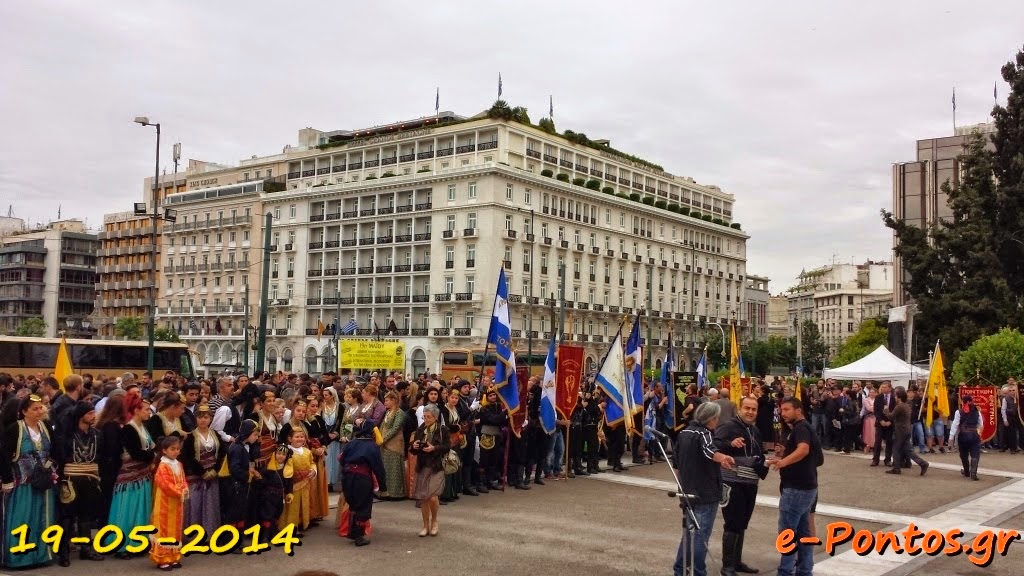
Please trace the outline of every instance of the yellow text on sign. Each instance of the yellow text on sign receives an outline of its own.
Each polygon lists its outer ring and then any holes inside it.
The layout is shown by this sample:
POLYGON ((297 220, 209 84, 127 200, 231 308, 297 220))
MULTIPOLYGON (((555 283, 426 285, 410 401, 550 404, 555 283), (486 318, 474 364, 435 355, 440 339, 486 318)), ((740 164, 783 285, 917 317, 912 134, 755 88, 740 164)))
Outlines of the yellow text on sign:
POLYGON ((350 369, 372 369, 405 370, 405 345, 400 342, 387 342, 362 339, 340 339, 339 367, 350 369))

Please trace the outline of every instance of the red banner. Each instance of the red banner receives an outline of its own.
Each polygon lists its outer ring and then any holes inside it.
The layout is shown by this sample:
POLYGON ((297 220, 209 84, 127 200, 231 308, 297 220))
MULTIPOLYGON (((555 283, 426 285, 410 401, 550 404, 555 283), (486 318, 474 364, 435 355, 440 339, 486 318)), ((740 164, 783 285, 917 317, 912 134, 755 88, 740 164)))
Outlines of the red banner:
POLYGON ((529 387, 529 368, 526 366, 517 366, 516 375, 517 373, 517 382, 519 390, 520 409, 510 417, 512 431, 519 437, 527 415, 527 398, 529 387))
POLYGON ((582 375, 584 351, 583 346, 566 345, 559 345, 556 355, 556 409, 560 414, 562 419, 569 419, 578 401, 582 375))
POLYGON ((997 427, 997 416, 999 409, 998 387, 992 386, 979 386, 973 387, 961 386, 958 391, 960 402, 962 406, 962 398, 966 395, 972 396, 972 403, 979 409, 982 427, 979 432, 982 443, 990 440, 996 435, 997 427))

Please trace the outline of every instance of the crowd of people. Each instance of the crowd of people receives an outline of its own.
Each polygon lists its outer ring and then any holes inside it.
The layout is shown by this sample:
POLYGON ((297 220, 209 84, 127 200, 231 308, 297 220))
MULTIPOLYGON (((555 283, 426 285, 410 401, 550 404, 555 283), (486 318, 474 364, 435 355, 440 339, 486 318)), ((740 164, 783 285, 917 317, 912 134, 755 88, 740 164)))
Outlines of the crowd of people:
MULTIPOLYGON (((629 450, 634 464, 658 462, 668 452, 685 480, 699 474, 700 513, 713 515, 722 497, 707 486, 728 486, 723 549, 725 571, 756 573, 742 561, 743 537, 755 502, 758 483, 773 465, 781 470, 783 490, 779 519, 799 531, 813 532, 813 511, 817 500, 815 467, 801 462, 823 449, 870 451, 878 466, 883 448, 889 473, 901 473, 914 458, 924 475, 929 465, 916 454, 959 446, 966 476, 977 478, 979 416, 969 401, 947 422, 937 413, 931 427, 923 426, 917 385, 893 388, 888 382, 842 385, 822 380, 798 390, 793 380, 756 381, 738 407, 728 399, 728 390, 693 386, 676 393, 683 419, 673 427, 668 393, 658 381, 645 382, 644 410, 628 422, 608 423, 604 417, 606 397, 586 378, 575 410, 557 420, 557 430, 548 434, 540 424, 540 378, 530 378, 523 414, 511 418, 487 375, 479 383, 433 375, 371 374, 365 379, 350 375, 260 374, 191 381, 170 371, 158 379, 128 373, 117 379, 70 375, 60 384, 51 375, 0 376, 0 470, 5 500, 3 566, 17 568, 46 564, 54 558, 45 544, 21 554, 10 553, 18 541, 11 529, 27 524, 27 541, 38 542, 43 529, 57 523, 65 528, 56 559, 61 566, 70 566, 72 536, 91 537, 95 528, 114 524, 127 536, 138 526, 156 526, 147 554, 162 571, 181 567, 182 528, 198 524, 208 536, 226 524, 243 531, 258 525, 261 542, 292 525, 297 538, 326 520, 333 492, 337 495, 336 530, 359 547, 369 544, 373 503, 413 499, 421 514, 420 537, 438 536, 440 507, 507 487, 522 490, 569 477, 627 470, 622 460, 629 450), (656 448, 657 437, 641 433, 645 424, 675 440, 656 448)), ((82 561, 104 560, 91 544, 77 547, 82 561)), ((697 556, 700 564, 712 521, 702 522, 697 556)), ((1016 416, 1016 405, 1006 393, 1001 415, 1016 416)), ((117 549, 118 558, 131 558, 128 538, 117 549)), ((1018 448, 1007 434, 1003 439, 1014 452, 1018 448)), ((685 560, 681 543, 677 571, 685 560)))

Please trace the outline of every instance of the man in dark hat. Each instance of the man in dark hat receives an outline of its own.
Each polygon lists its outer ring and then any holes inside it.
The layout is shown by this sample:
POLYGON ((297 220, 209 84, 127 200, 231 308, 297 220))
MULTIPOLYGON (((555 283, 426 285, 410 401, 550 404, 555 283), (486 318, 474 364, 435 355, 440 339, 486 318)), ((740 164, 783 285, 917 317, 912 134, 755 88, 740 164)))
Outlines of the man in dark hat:
POLYGON ((372 514, 374 478, 379 486, 386 486, 386 476, 380 449, 373 439, 374 424, 368 420, 362 422, 355 430, 353 439, 349 441, 342 453, 341 465, 342 469, 342 487, 345 499, 349 507, 350 525, 347 538, 354 540, 356 546, 364 546, 370 543, 366 536, 372 514))
POLYGON ((502 489, 501 483, 505 445, 502 430, 508 423, 508 414, 499 400, 497 390, 494 386, 489 386, 485 395, 486 402, 482 407, 479 415, 480 431, 480 466, 482 470, 478 491, 485 492, 502 489))
MULTIPOLYGON (((70 567, 70 550, 72 534, 92 540, 92 520, 97 517, 102 501, 99 472, 99 457, 104 453, 100 433, 94 428, 96 413, 91 403, 78 402, 70 408, 65 421, 68 425, 61 436, 57 436, 58 445, 54 455, 57 462, 60 485, 59 495, 63 535, 59 550, 59 564, 63 567, 70 567), (72 531, 77 525, 77 532, 72 531)), ((91 545, 81 545, 79 557, 83 560, 101 561, 105 558, 93 550, 91 545)))

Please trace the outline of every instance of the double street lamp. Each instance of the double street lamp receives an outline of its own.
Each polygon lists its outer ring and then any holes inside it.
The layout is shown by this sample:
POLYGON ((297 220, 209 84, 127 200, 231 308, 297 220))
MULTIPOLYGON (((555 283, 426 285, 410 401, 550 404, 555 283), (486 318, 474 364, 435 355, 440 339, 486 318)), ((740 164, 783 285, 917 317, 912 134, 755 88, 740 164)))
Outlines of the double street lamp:
POLYGON ((147 372, 152 373, 154 369, 154 343, 155 321, 157 306, 157 295, 158 285, 156 280, 157 266, 157 220, 164 220, 172 223, 176 221, 176 211, 172 209, 164 209, 162 214, 160 213, 158 193, 159 185, 160 123, 151 123, 148 117, 143 116, 135 118, 134 122, 143 126, 154 126, 156 130, 155 166, 152 197, 153 211, 149 213, 147 202, 135 203, 134 208, 134 213, 139 216, 147 216, 152 219, 151 232, 151 250, 150 277, 152 284, 150 295, 150 310, 148 323, 147 372))

